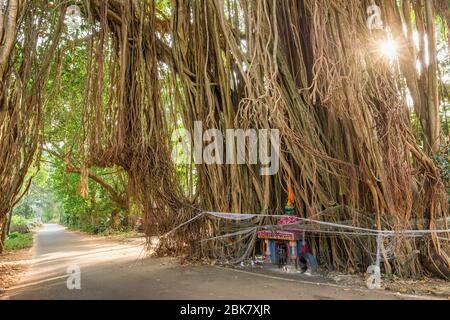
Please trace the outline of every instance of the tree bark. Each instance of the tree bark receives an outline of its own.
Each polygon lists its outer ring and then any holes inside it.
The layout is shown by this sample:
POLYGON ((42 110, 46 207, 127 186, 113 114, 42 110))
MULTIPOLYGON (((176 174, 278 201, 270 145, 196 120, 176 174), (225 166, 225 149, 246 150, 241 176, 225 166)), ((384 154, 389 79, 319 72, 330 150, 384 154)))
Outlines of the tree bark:
POLYGON ((0 254, 3 252, 4 248, 5 241, 6 237, 6 229, 7 223, 6 214, 1 214, 0 217, 0 229, 1 227, 0 234, 0 254))
POLYGON ((6 235, 7 237, 10 233, 11 223, 12 222, 13 210, 11 209, 9 213, 8 222, 7 221, 6 235))
POLYGON ((426 31, 428 38, 428 53, 429 57, 428 76, 428 102, 427 102, 430 125, 430 146, 432 154, 437 154, 440 149, 440 129, 439 106, 438 73, 437 51, 436 46, 435 8, 433 1, 425 1, 426 21, 426 31))
MULTIPOLYGON (((6 20, 6 27, 4 31, 3 43, 0 47, 0 68, 4 68, 8 61, 14 44, 16 32, 17 19, 18 9, 18 0, 10 0, 8 6, 6 20)), ((3 74, 3 69, 0 70, 3 74)))
POLYGON ((4 84, 5 80, 5 76, 8 66, 10 59, 9 59, 13 48, 15 39, 17 26, 18 6, 18 0, 10 0, 7 6, 6 17, 6 25, 4 26, 5 20, 4 22, 5 16, 3 13, 0 13, 0 126, 1 126, 5 117, 6 111, 6 103, 4 103, 5 89, 6 86, 4 84))

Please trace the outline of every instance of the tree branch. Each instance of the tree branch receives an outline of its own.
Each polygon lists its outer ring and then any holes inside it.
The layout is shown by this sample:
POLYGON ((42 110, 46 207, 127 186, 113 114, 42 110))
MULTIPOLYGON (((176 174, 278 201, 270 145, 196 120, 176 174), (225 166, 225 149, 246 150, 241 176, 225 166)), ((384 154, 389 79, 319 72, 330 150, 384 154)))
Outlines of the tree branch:
MULTIPOLYGON (((128 209, 128 205, 129 201, 127 196, 123 196, 104 180, 100 177, 89 170, 88 173, 88 177, 99 185, 108 193, 111 200, 117 204, 118 204, 121 209, 126 210, 128 209)), ((69 173, 81 174, 81 169, 74 166, 71 162, 67 155, 62 155, 52 150, 44 148, 43 151, 64 161, 66 168, 66 172, 69 173)))

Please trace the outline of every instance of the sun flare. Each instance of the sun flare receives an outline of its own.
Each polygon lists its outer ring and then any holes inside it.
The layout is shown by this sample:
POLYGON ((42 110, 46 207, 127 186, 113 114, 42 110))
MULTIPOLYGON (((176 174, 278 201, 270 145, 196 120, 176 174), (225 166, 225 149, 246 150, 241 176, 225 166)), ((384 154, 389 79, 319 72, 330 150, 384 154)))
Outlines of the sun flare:
POLYGON ((390 60, 394 60, 397 56, 397 45, 395 41, 393 40, 385 40, 387 41, 383 41, 380 45, 379 50, 382 55, 390 60))

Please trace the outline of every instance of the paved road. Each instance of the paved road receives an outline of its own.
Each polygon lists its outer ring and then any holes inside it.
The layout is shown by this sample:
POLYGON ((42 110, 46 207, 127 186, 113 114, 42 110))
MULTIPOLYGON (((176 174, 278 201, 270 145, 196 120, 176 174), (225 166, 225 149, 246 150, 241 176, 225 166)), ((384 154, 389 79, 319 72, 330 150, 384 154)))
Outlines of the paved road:
POLYGON ((278 277, 207 266, 181 266, 171 259, 144 258, 143 246, 139 244, 127 243, 87 236, 69 231, 59 225, 46 225, 35 235, 35 245, 33 249, 33 262, 27 273, 19 284, 8 292, 8 299, 197 299, 361 299, 405 299, 393 293, 354 289, 350 290, 337 286, 304 282, 297 279, 282 279, 278 277), (81 290, 68 290, 67 285, 68 276, 67 267, 80 266, 81 274, 81 290))

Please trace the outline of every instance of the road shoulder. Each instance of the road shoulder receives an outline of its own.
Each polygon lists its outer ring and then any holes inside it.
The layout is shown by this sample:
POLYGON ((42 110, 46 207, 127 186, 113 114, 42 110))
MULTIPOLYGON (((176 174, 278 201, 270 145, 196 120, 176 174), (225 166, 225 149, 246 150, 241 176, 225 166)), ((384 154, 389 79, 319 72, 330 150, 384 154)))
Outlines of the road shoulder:
POLYGON ((30 265, 32 257, 32 248, 28 248, 26 249, 6 252, 0 255, 0 299, 6 295, 7 290, 17 284, 27 271, 30 265))

